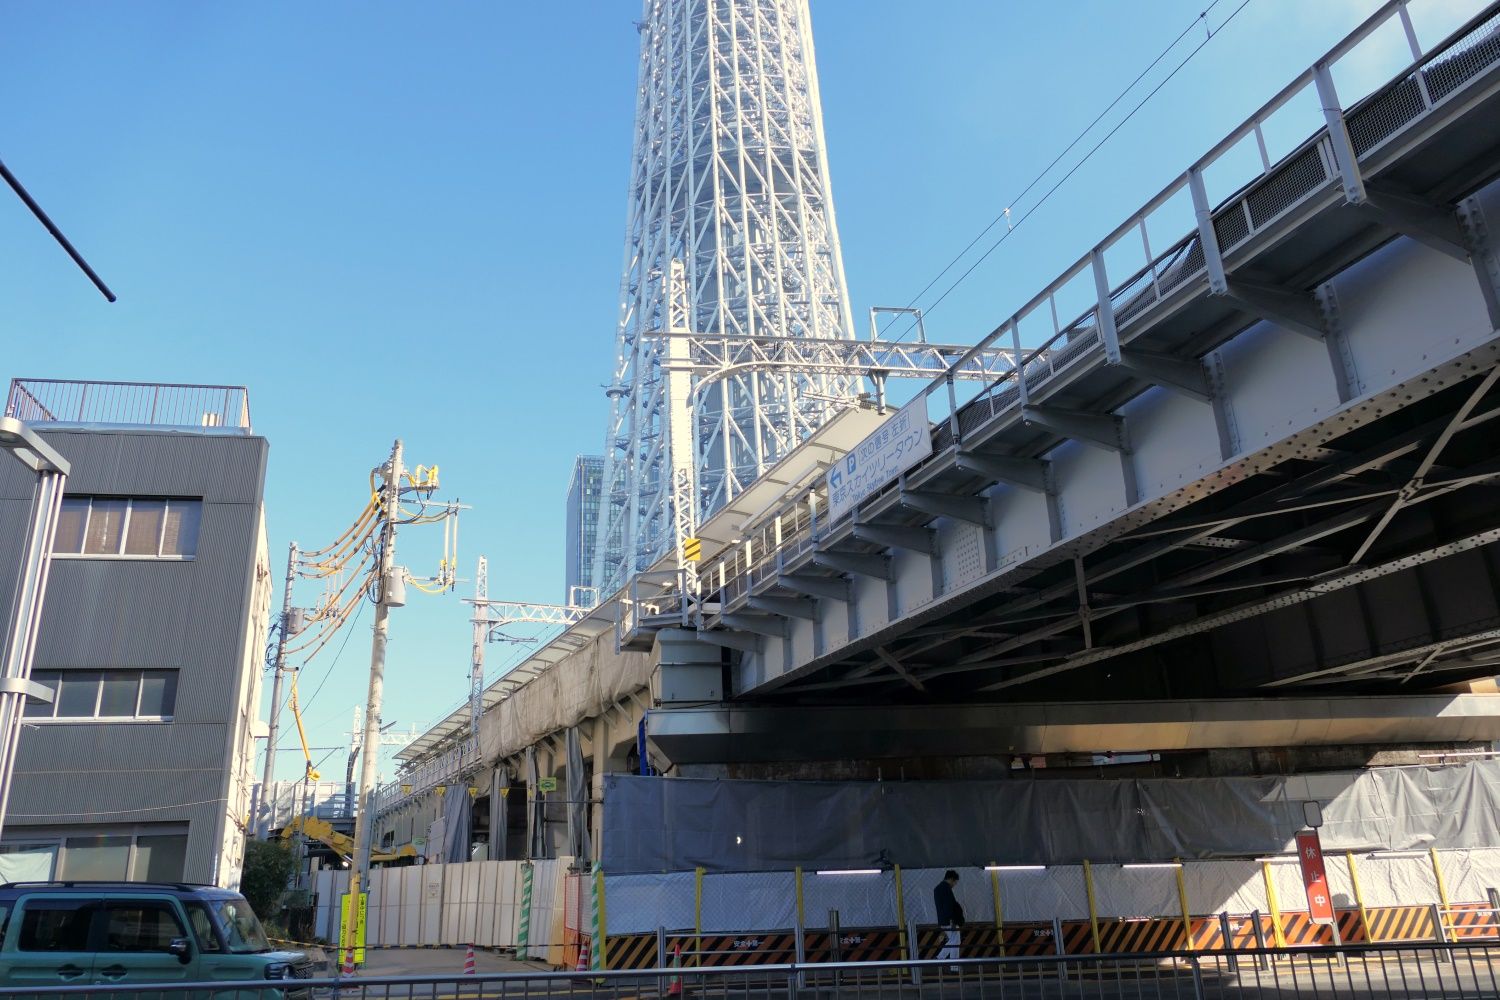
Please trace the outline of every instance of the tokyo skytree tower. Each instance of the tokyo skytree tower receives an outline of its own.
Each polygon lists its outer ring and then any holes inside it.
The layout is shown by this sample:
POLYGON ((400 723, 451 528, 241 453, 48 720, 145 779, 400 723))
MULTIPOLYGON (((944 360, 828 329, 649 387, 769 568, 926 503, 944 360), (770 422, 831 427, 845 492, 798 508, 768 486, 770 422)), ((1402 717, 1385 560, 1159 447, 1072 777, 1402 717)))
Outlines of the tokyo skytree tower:
POLYGON ((641 58, 615 366, 607 394, 611 401, 595 572, 603 596, 672 548, 851 400, 863 385, 852 351, 854 333, 831 195, 807 0, 645 0, 641 23, 641 58))

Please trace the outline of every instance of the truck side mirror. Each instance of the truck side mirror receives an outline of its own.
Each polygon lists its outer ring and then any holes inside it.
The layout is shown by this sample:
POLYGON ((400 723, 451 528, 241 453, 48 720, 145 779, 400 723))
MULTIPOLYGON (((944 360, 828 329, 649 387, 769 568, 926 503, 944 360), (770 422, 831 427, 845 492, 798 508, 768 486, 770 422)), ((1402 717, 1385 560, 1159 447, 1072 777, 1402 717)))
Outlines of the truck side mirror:
POLYGON ((175 938, 170 941, 169 948, 169 952, 177 957, 180 963, 186 965, 191 961, 192 955, 192 946, 189 938, 175 938))

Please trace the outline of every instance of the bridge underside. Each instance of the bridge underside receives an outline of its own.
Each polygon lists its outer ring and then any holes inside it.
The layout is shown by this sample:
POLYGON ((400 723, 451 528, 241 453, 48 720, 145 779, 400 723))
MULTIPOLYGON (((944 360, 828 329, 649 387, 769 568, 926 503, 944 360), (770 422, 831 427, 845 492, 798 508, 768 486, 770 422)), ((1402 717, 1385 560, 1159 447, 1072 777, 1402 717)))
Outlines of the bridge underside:
POLYGON ((1292 446, 1276 460, 1166 517, 1122 534, 1078 560, 1064 559, 951 611, 937 611, 899 636, 764 693, 774 698, 874 702, 969 699, 977 695, 998 699, 1202 698, 1308 686, 1378 694, 1500 673, 1500 390, 1491 358, 1484 354, 1470 377, 1315 447, 1292 446))
MULTIPOLYGON (((1290 748, 1336 748, 1340 765, 1363 766, 1379 754, 1375 747, 1403 747, 1399 762, 1416 764, 1446 759, 1442 750, 1500 738, 1500 697, 1480 694, 1404 696, 1311 697, 1174 701, 1050 702, 1009 705, 727 706, 675 709, 650 715, 652 741, 673 764, 820 764, 843 761, 869 762, 857 776, 898 775, 897 766, 908 769, 908 777, 973 777, 995 772, 998 768, 961 765, 934 768, 929 762, 977 758, 998 762, 1000 772, 1044 755, 1050 767, 1113 762, 1092 759, 1095 754, 1170 757, 1178 770, 1197 752, 1279 747, 1281 765, 1328 758, 1326 752, 1292 753, 1290 748)), ((1227 754, 1221 769, 1254 771, 1240 755, 1227 754)), ((795 769, 769 772, 772 777, 803 776, 795 769)), ((1459 751, 1452 761, 1467 759, 1473 752, 1459 751)))

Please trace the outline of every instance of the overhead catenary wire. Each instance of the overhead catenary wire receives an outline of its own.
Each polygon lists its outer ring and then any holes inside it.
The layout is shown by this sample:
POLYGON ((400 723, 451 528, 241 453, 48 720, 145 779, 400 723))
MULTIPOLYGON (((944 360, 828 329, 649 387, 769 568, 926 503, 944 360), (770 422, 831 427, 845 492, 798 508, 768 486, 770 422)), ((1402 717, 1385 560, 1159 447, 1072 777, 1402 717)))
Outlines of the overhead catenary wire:
POLYGON ((1169 82, 1220 32, 1232 22, 1249 4, 1252 0, 1243 0, 1219 26, 1218 31, 1212 31, 1197 45, 1113 127, 1034 204, 1014 222, 1013 226, 993 243, 951 284, 922 311, 929 313, 939 305, 954 291, 1028 219, 1048 201, 1052 195, 1080 169, 1169 82))
MULTIPOLYGON (((993 219, 926 284, 913 296, 903 309, 912 310, 922 298, 1001 222, 1010 219, 1012 210, 1056 168, 1058 164, 1091 133, 1107 115, 1200 24, 1207 24, 1208 16, 1222 0, 1212 1, 1127 85, 1020 192, 1009 200, 1004 210, 993 219)), ((1017 220, 1011 223, 1004 234, 939 297, 922 310, 924 315, 934 309, 1002 243, 1106 142, 1190 60, 1249 3, 1245 0, 1220 25, 1217 31, 1209 27, 1206 37, 1159 83, 1076 164, 1049 190, 1017 220)), ((890 319, 876 336, 883 335, 905 315, 899 312, 890 319)), ((896 339, 901 340, 917 326, 913 320, 896 339)))

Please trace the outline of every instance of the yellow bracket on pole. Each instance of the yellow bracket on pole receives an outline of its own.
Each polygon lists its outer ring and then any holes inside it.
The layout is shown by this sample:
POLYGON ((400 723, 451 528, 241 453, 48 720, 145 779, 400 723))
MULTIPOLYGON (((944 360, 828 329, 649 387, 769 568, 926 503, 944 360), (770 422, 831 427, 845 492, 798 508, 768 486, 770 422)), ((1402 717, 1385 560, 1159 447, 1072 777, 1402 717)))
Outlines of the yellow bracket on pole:
POLYGON ((1450 903, 1442 870, 1436 848, 1432 847, 1428 850, 1441 904, 1441 918, 1449 941, 1453 940, 1452 935, 1453 926, 1451 922, 1450 903))
POLYGON ((701 965, 702 935, 702 918, 703 888, 705 869, 699 866, 695 871, 695 938, 693 962, 694 966, 701 965))
POLYGON ((1006 956, 1003 926, 1003 914, 998 871, 992 869, 989 873, 991 881, 993 902, 994 918, 1000 957, 1006 956))
POLYGON ((1373 929, 1369 921, 1367 910, 1363 898, 1361 886, 1359 880, 1356 860, 1352 852, 1346 850, 1346 859, 1356 903, 1359 910, 1361 923, 1366 943, 1374 943, 1373 929))
POLYGON ((908 948, 902 872, 900 865, 894 865, 894 881, 898 927, 898 939, 901 952, 900 958, 904 959, 909 955, 908 948))
MULTIPOLYGON (((1194 951, 1193 931, 1183 866, 1180 857, 1176 862, 1175 875, 1185 936, 1185 950, 1194 951)), ((1231 942, 1225 941, 1223 947, 1228 950, 1231 946, 1231 942)))
POLYGON ((1101 937, 1099 929, 1095 891, 1090 860, 1085 859, 1082 863, 1087 899, 1092 938, 1096 954, 1102 953, 1101 937))
POLYGON ((1281 915, 1273 878, 1269 862, 1262 862, 1262 872, 1268 904, 1273 921, 1274 942, 1277 948, 1286 948, 1286 941, 1281 919, 1281 915))

